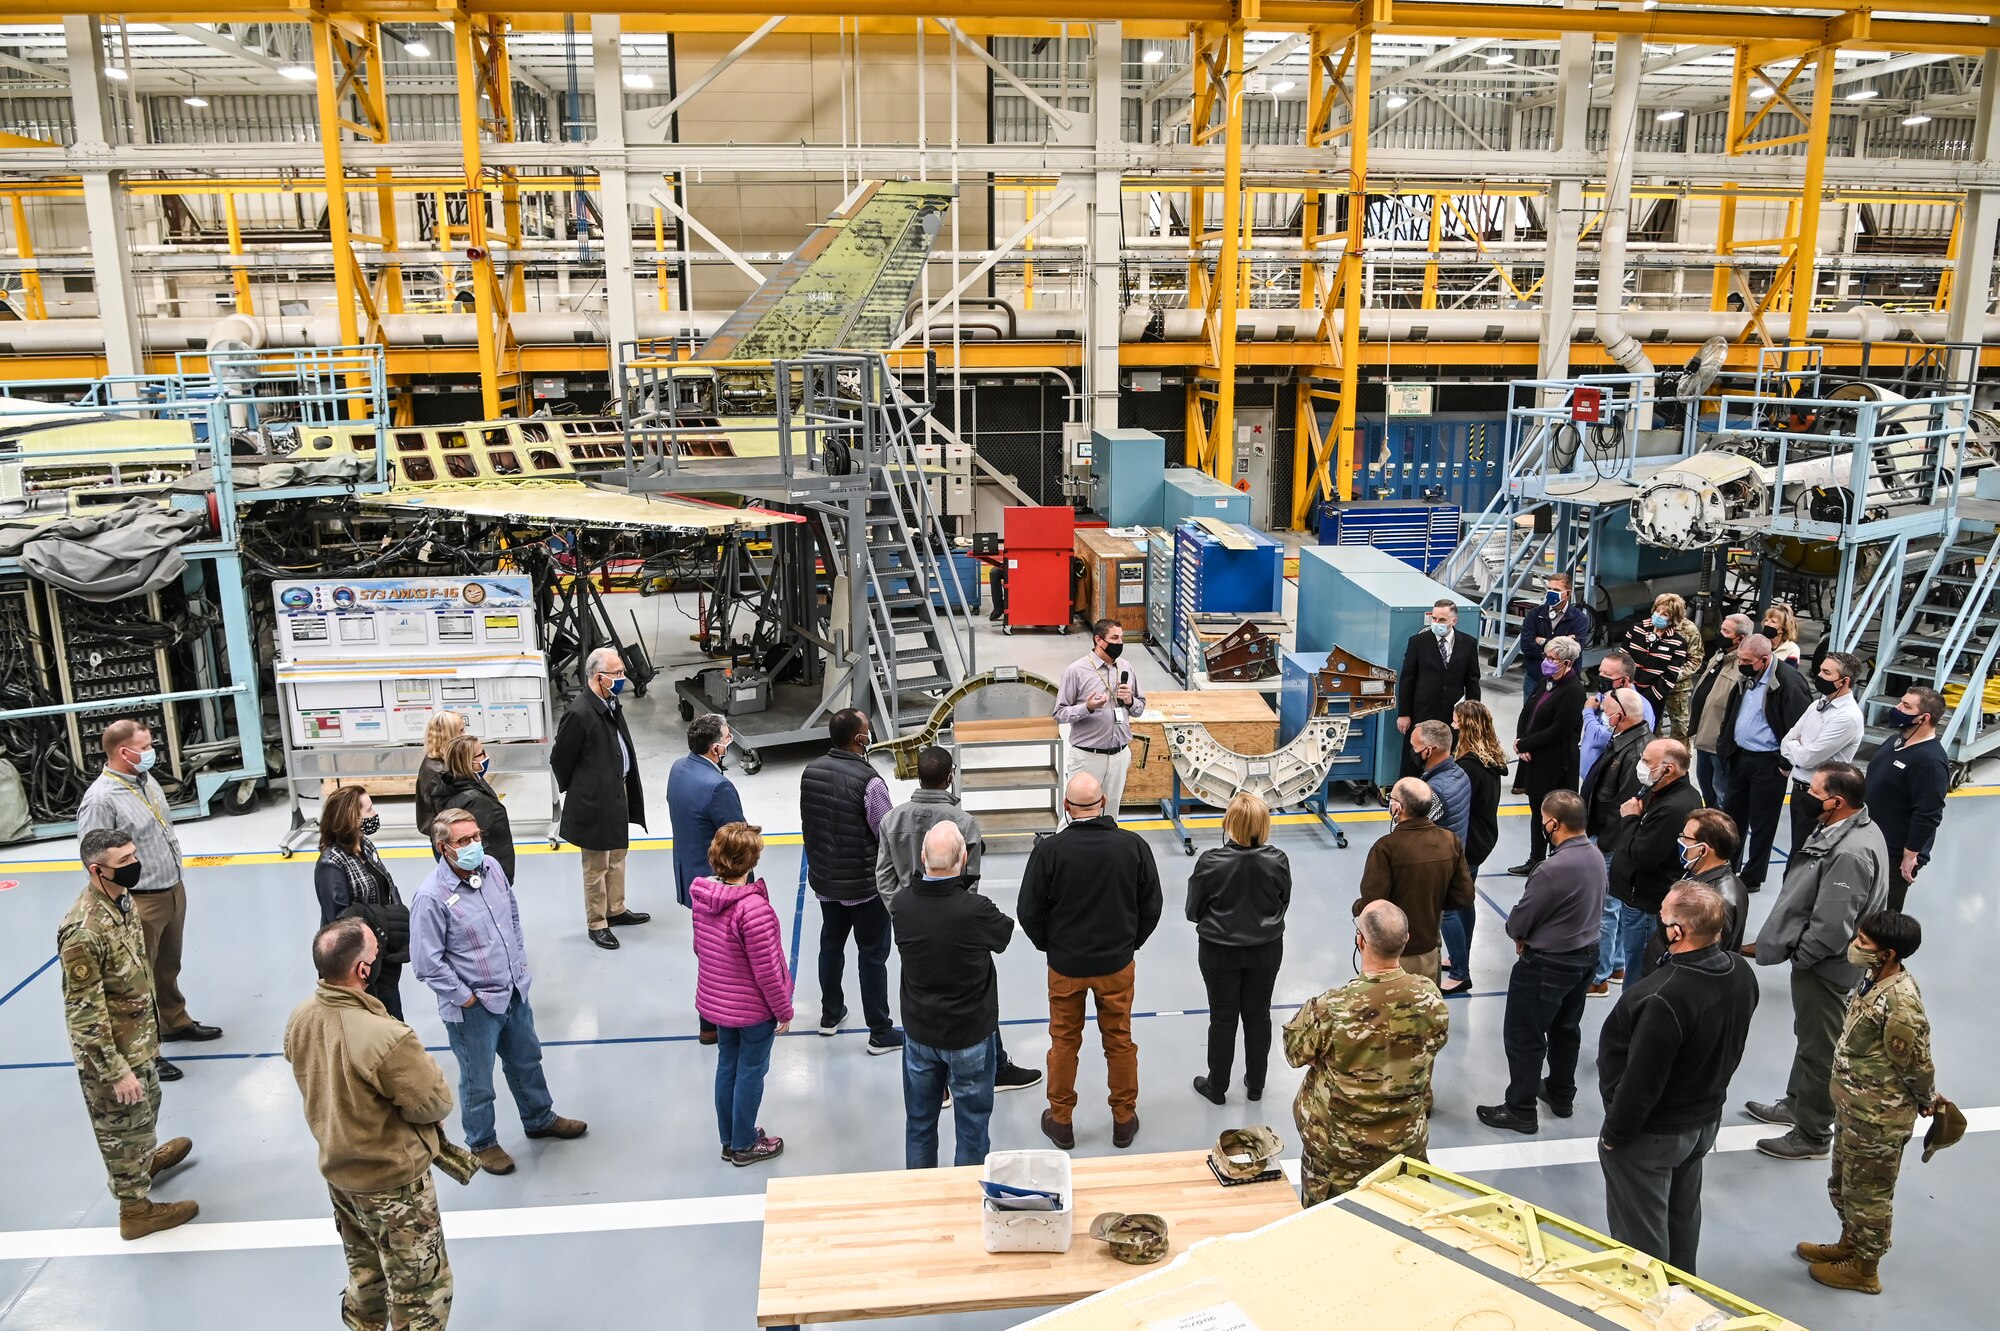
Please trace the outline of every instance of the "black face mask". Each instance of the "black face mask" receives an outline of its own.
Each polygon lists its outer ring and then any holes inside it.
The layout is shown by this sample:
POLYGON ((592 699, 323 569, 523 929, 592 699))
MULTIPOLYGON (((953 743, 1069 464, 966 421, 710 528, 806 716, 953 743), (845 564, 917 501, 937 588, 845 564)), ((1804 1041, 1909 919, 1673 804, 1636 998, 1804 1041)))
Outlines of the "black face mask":
POLYGON ((1823 696, 1830 696, 1836 692, 1840 685, 1838 681, 1830 681, 1822 677, 1815 675, 1812 680, 1814 688, 1823 696))
POLYGON ((359 829, 362 835, 371 837, 380 831, 381 823, 381 816, 372 814, 361 821, 359 829))
POLYGON ((143 866, 136 859, 130 863, 111 870, 106 875, 112 883, 128 890, 135 887, 141 879, 143 866))
POLYGON ((1103 643, 1102 650, 1107 658, 1114 661, 1120 658, 1124 644, 1120 641, 1115 643, 1109 642, 1103 643))

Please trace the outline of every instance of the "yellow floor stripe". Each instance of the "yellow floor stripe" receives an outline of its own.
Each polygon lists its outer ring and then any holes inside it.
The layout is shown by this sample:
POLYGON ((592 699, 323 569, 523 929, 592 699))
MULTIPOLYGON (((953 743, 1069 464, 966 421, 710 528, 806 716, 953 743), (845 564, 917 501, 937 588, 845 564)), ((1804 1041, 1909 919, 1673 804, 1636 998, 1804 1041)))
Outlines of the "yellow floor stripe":
MULTIPOLYGON (((184 856, 185 868, 244 867, 314 862, 317 852, 305 848, 290 858, 271 851, 184 856)), ((77 872, 79 866, 73 860, 0 861, 0 875, 77 872)), ((551 848, 543 838, 517 844, 517 855, 576 854, 577 847, 566 844, 551 848)), ((1382 822, 1389 817, 1384 808, 1329 814, 1335 821, 1343 823, 1382 822)), ((1167 818, 1141 820, 1121 819, 1121 826, 1132 831, 1169 831, 1173 825, 1167 818)), ((1968 785, 1950 793, 1950 798, 2000 796, 2000 785, 1968 785)), ((1273 815, 1274 826, 1313 826, 1319 820, 1309 812, 1273 815)), ((392 847, 381 850, 384 859, 425 859, 430 855, 424 847, 392 847)), ((1182 825, 1189 829, 1211 830, 1221 827, 1221 814, 1182 817, 1182 825)), ((630 843, 634 851, 671 851, 672 838, 639 838, 630 843)), ((799 833, 765 834, 766 846, 794 846, 803 844, 799 833)), ((1503 804, 1498 811, 1501 816, 1524 816, 1529 810, 1525 803, 1503 804)), ((992 840, 1034 835, 1023 832, 994 834, 992 840)))

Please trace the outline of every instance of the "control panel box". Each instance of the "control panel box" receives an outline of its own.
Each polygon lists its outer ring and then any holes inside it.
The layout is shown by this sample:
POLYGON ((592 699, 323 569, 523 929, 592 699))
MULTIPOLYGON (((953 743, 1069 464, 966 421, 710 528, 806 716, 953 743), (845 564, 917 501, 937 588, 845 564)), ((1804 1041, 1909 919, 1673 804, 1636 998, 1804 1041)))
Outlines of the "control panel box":
POLYGON ((274 582, 279 657, 292 662, 381 658, 412 660, 494 655, 513 656, 536 654, 539 646, 531 582, 526 576, 499 575, 470 578, 397 578, 274 582))
POLYGON ((499 666, 446 668, 435 672, 387 677, 334 667, 280 667, 280 680, 289 685, 291 740, 296 747, 348 745, 421 745, 430 718, 437 710, 454 710, 464 717, 467 732, 495 742, 546 739, 546 681, 538 661, 513 668, 521 673, 493 674, 499 666))

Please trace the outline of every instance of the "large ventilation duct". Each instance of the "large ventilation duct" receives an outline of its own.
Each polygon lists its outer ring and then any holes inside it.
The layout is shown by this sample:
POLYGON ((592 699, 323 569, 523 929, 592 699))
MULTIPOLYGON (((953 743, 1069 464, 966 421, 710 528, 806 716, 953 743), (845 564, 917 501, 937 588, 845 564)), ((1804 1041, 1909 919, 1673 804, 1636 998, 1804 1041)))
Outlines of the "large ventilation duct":
MULTIPOLYGON (((1625 371, 1634 375, 1651 375, 1655 370, 1639 342, 1627 332, 1622 318, 1632 186, 1632 166, 1644 50, 1644 38, 1635 34, 1618 37, 1614 52, 1613 95, 1608 128, 1605 208, 1600 230, 1595 326, 1599 343, 1625 371)), ((1649 428, 1651 411, 1643 407, 1635 428, 1649 428)))

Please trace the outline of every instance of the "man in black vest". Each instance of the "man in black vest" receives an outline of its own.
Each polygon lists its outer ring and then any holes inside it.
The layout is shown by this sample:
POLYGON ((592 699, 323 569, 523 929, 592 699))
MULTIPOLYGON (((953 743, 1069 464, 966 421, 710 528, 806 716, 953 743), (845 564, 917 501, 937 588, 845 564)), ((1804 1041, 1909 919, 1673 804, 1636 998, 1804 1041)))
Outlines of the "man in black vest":
MULTIPOLYGON (((1438 600, 1429 613, 1427 626, 1407 642, 1403 665, 1396 682, 1397 729, 1407 737, 1415 724, 1430 719, 1450 724, 1458 701, 1480 699, 1478 638, 1457 628, 1457 605, 1449 600, 1438 600)), ((1421 776, 1420 764, 1407 745, 1403 750, 1401 776, 1421 776)))
POLYGON ((620 945, 610 925, 635 926, 648 922, 650 913, 628 910, 625 901, 625 873, 630 823, 646 827, 642 786, 630 732, 617 700, 627 688, 625 668, 616 649, 606 647, 593 651, 586 660, 585 689, 577 695, 559 726, 550 756, 551 768, 564 798, 560 823, 560 836, 581 849, 588 933, 593 944, 612 951, 620 945))
POLYGON ((891 917, 878 889, 876 874, 880 824, 893 805, 887 786, 865 755, 872 739, 868 715, 850 707, 835 713, 829 722, 830 751, 808 764, 801 777, 801 826, 808 880, 822 911, 819 965, 822 1011, 818 1032, 831 1038, 847 1013, 842 987, 847 939, 851 932, 858 952, 858 986, 869 1037, 866 1051, 875 1055, 898 1052, 905 1043, 890 1014, 886 965, 892 944, 891 917))

